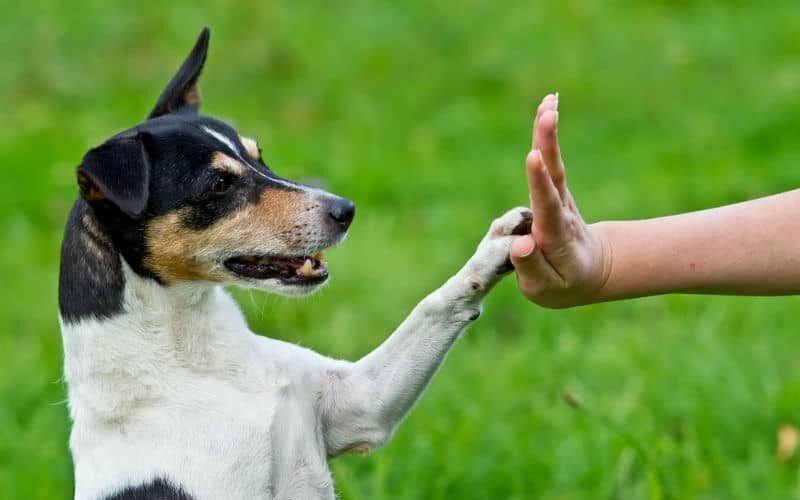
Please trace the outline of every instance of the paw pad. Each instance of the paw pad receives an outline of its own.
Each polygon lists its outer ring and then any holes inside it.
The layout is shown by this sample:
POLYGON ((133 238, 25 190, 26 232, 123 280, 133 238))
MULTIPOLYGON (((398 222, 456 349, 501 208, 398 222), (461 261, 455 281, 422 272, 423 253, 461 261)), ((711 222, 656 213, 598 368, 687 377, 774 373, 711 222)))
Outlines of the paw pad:
POLYGON ((530 210, 522 210, 519 215, 523 219, 512 229, 511 234, 514 235, 522 235, 529 234, 531 230, 533 215, 530 210))

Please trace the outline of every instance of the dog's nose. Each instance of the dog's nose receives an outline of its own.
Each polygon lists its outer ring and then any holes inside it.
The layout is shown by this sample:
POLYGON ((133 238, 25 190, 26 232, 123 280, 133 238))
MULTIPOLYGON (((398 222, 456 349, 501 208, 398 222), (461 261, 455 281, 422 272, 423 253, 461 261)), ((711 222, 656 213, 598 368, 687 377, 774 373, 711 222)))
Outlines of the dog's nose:
POLYGON ((349 200, 341 198, 336 198, 331 204, 329 213, 332 219, 344 230, 348 228, 354 217, 355 211, 355 206, 353 202, 349 200))

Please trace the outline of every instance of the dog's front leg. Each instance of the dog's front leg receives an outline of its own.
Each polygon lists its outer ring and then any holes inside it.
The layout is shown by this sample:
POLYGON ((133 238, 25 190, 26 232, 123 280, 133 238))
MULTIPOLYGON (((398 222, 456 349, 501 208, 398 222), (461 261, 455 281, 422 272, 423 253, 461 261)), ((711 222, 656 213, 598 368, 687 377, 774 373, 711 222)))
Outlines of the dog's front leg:
POLYGON ((511 268, 508 259, 508 249, 515 234, 523 234, 529 231, 532 218, 531 212, 524 208, 516 208, 494 221, 489 231, 465 266, 441 287, 421 301, 393 334, 378 348, 357 362, 343 364, 329 370, 326 374, 321 405, 324 436, 328 455, 332 457, 350 451, 367 451, 386 442, 396 426, 417 399, 441 363, 451 345, 466 326, 480 315, 482 300, 488 292, 511 268))

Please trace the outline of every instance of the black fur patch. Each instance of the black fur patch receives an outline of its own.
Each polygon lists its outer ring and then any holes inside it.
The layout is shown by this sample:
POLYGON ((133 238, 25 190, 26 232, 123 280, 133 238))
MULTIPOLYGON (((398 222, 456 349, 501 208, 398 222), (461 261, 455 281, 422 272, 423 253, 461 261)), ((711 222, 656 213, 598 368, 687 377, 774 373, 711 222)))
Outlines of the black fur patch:
POLYGON ((148 117, 153 118, 174 112, 185 112, 196 113, 200 103, 199 94, 197 88, 197 82, 205 62, 209 45, 210 31, 206 26, 201 32, 192 50, 177 72, 168 83, 148 117))
POLYGON ((160 478, 148 483, 134 487, 128 487, 123 490, 105 498, 102 500, 193 500, 193 497, 188 494, 181 488, 173 485, 163 478, 160 478))
POLYGON ((533 219, 533 215, 531 211, 525 210, 520 212, 521 217, 523 218, 521 222, 514 228, 512 230, 511 235, 525 235, 530 233, 533 219))
POLYGON ((504 275, 516 269, 514 268, 513 264, 509 258, 507 258, 505 262, 501 266, 496 269, 496 274, 499 275, 504 275))
POLYGON ((59 306, 62 319, 67 323, 73 323, 87 317, 107 318, 122 311, 122 305, 124 281, 119 256, 109 235, 95 216, 93 211, 83 199, 79 199, 73 206, 67 222, 61 253, 61 262, 59 282, 59 306))

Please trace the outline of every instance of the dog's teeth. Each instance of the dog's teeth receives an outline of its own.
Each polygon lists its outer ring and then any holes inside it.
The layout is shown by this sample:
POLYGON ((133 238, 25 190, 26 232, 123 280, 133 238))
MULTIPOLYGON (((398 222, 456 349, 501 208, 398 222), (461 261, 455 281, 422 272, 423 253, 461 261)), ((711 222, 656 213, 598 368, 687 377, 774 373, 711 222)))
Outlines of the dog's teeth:
POLYGON ((302 266, 298 269, 298 273, 301 275, 305 276, 309 276, 313 274, 313 266, 311 258, 307 258, 302 266))
POLYGON ((322 261, 323 256, 323 252, 321 251, 319 252, 313 256, 314 259, 318 261, 322 261))

